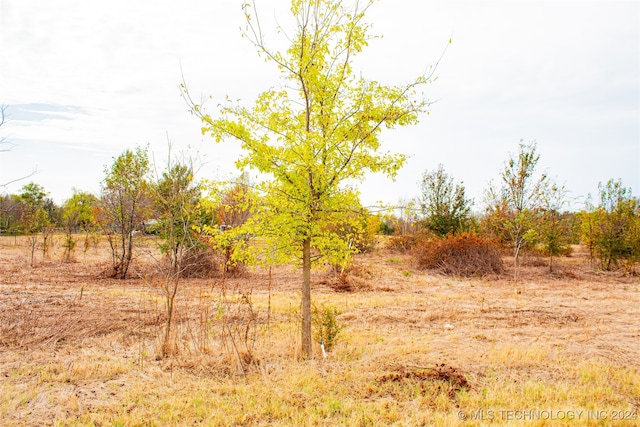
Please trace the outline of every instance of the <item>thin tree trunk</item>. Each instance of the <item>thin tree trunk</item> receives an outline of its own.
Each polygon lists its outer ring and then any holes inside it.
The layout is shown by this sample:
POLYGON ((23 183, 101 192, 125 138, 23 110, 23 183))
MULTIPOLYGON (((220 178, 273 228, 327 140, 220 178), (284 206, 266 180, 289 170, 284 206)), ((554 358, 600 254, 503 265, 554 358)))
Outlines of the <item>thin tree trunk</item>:
POLYGON ((517 281, 518 279, 518 271, 520 260, 520 250, 521 244, 519 243, 515 246, 514 257, 514 280, 517 281))
POLYGON ((267 325, 267 343, 270 347, 271 343, 271 334, 270 330, 271 312, 271 297, 272 275, 272 266, 270 263, 269 267, 268 286, 268 302, 267 325))
POLYGON ((31 253, 31 259, 30 266, 33 267, 34 267, 34 256, 36 248, 37 241, 37 237, 32 235, 31 237, 30 235, 30 241, 29 241, 31 253))
MULTIPOLYGON (((169 356, 170 350, 170 335, 173 317, 174 302, 174 298, 175 294, 173 295, 167 295, 167 316, 166 329, 164 338, 162 351, 163 357, 169 356)), ((167 283, 165 286, 169 286, 167 283)))
POLYGON ((302 310, 302 330, 301 334, 302 344, 302 358, 309 359, 312 355, 311 321, 311 294, 310 289, 311 267, 311 237, 306 237, 303 243, 303 274, 301 312, 302 310))

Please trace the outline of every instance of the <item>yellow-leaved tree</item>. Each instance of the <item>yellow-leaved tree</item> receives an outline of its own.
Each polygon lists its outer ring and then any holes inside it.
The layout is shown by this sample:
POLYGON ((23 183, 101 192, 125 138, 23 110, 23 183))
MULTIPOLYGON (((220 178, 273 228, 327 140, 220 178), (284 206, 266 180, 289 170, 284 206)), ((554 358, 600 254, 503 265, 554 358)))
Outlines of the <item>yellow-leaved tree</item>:
POLYGON ((364 178, 366 172, 378 172, 393 178, 406 159, 405 155, 381 152, 380 134, 383 129, 416 124, 421 113, 425 112, 429 103, 419 91, 420 87, 432 81, 435 66, 408 83, 396 86, 388 86, 366 79, 355 73, 352 67, 354 58, 368 45, 370 25, 364 22, 365 13, 374 1, 354 2, 350 5, 334 0, 292 0, 290 8, 296 32, 287 36, 291 44, 286 51, 273 51, 266 45, 254 3, 244 5, 247 27, 244 35, 255 45, 259 53, 278 66, 282 80, 281 88, 264 91, 250 108, 231 103, 220 106, 216 114, 209 114, 190 100, 187 88, 183 88, 193 110, 204 122, 203 132, 208 133, 218 141, 230 138, 240 141, 244 154, 237 163, 240 168, 252 168, 272 179, 257 184, 262 194, 261 202, 249 222, 257 234, 277 243, 277 251, 302 265, 301 340, 302 358, 310 358, 312 353, 310 277, 312 264, 322 260, 337 264, 348 258, 347 254, 355 250, 349 236, 339 230, 356 228, 353 212, 362 212, 358 191, 351 185, 364 178))

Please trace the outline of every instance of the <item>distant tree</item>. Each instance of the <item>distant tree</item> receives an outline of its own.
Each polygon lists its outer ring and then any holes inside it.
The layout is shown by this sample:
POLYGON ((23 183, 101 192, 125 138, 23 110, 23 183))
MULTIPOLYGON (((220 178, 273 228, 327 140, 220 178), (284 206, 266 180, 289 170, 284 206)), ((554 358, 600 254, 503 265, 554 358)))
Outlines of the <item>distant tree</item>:
POLYGON ((425 171, 420 183, 421 193, 421 212, 424 219, 424 223, 429 230, 439 236, 443 237, 449 234, 453 235, 468 230, 472 201, 466 198, 464 185, 460 183, 455 183, 453 178, 446 173, 441 163, 433 172, 425 171))
POLYGON ((401 198, 397 203, 394 208, 393 222, 394 234, 402 236, 412 235, 415 233, 418 226, 420 209, 419 208, 419 201, 416 199, 401 198))
POLYGON ((590 193, 585 203, 585 208, 576 214, 579 224, 579 228, 578 232, 580 241, 586 246, 589 251, 589 256, 590 266, 593 267, 595 257, 596 243, 596 220, 595 207, 592 202, 591 195, 590 193))
POLYGON ((30 206, 36 206, 40 207, 44 209, 46 198, 48 194, 42 186, 34 182, 30 182, 22 187, 22 190, 20 194, 20 197, 24 203, 30 206))
POLYGON ((153 228, 158 232, 159 236, 163 242, 160 249, 167 255, 170 261, 172 275, 178 275, 181 269, 180 262, 184 258, 180 255, 188 248, 192 247, 196 239, 194 230, 192 229, 193 217, 197 211, 200 200, 200 185, 194 178, 194 173, 192 167, 186 164, 176 163, 167 167, 152 188, 156 224, 153 228))
POLYGON ((49 256, 49 251, 50 247, 53 242, 53 238, 56 228, 57 227, 62 225, 61 208, 50 198, 45 198, 44 203, 44 208, 47 213, 47 216, 49 220, 47 225, 42 229, 43 242, 42 249, 43 257, 48 258, 49 256))
POLYGON ((22 233, 28 236, 29 247, 30 251, 30 266, 34 267, 34 256, 37 245, 38 238, 38 234, 46 229, 50 225, 49 217, 44 205, 45 200, 47 193, 41 185, 31 182, 22 187, 22 191, 19 196, 23 204, 20 221, 21 229, 22 233))
POLYGON ((19 231, 19 226, 22 207, 22 203, 18 195, 0 195, 0 233, 5 234, 17 234, 19 231))
POLYGON ((545 253, 549 256, 549 271, 553 272, 553 257, 566 253, 571 237, 572 216, 563 210, 567 204, 567 191, 564 186, 559 186, 552 183, 542 195, 542 210, 539 219, 538 230, 539 240, 545 253))
POLYGON ((378 214, 379 228, 377 232, 384 235, 388 236, 394 234, 395 230, 395 224, 396 224, 394 216, 389 214, 384 215, 378 214))
MULTIPOLYGON (((320 0, 291 0, 292 21, 296 28, 288 36, 290 46, 284 51, 275 51, 267 47, 258 17, 251 9, 251 4, 245 4, 247 28, 246 36, 266 58, 274 62, 283 77, 283 86, 280 90, 270 89, 260 94, 252 108, 241 107, 230 102, 222 106, 217 118, 201 113, 205 126, 203 131, 210 134, 218 141, 229 137, 239 140, 245 155, 237 164, 242 167, 251 167, 272 178, 260 184, 264 194, 262 203, 252 221, 268 237, 279 240, 277 248, 302 264, 301 299, 301 338, 303 359, 311 357, 311 268, 314 261, 344 258, 345 253, 351 251, 348 242, 329 232, 327 225, 342 221, 357 197, 357 192, 347 184, 363 179, 366 171, 380 172, 393 177, 405 161, 405 156, 380 152, 380 133, 382 129, 415 124, 430 103, 416 90, 430 81, 434 70, 400 86, 385 86, 375 81, 364 79, 354 68, 354 60, 367 44, 369 25, 363 22, 366 10, 372 1, 356 2, 350 9, 340 1, 320 0)), ((200 107, 192 102, 193 112, 200 113, 200 107)))
POLYGON ((61 217, 62 224, 65 231, 65 240, 63 244, 64 250, 63 259, 70 262, 72 258, 72 253, 76 245, 76 242, 73 236, 74 233, 83 232, 85 235, 85 253, 88 248, 89 242, 89 233, 95 228, 94 207, 98 199, 93 194, 79 191, 74 191, 73 196, 63 203, 61 217))
POLYGON ((545 174, 536 176, 535 171, 539 158, 535 141, 526 145, 521 139, 519 146, 519 151, 517 155, 510 155, 501 173, 501 185, 497 188, 490 186, 485 195, 487 202, 487 217, 498 216, 499 221, 489 221, 497 228, 496 233, 507 237, 513 249, 514 265, 514 276, 517 280, 521 251, 526 243, 528 235, 531 235, 535 228, 536 217, 539 213, 543 202, 543 198, 548 180, 545 174))
POLYGON ((252 230, 248 230, 245 226, 252 215, 256 206, 256 200, 257 196, 250 183, 246 174, 242 174, 236 182, 229 183, 209 182, 205 185, 206 191, 202 202, 205 209, 213 213, 215 220, 201 228, 208 237, 214 251, 221 256, 221 267, 224 277, 240 264, 244 264, 249 258, 245 250, 252 230))
POLYGON ((252 209, 255 197, 251 189, 251 185, 244 173, 238 181, 232 184, 225 189, 221 189, 219 192, 220 199, 217 207, 217 218, 221 227, 226 228, 235 228, 244 224, 252 216, 252 209))
POLYGON ((98 223, 107 236, 111 251, 112 259, 112 276, 121 279, 126 278, 129 267, 133 257, 133 241, 134 231, 140 229, 150 211, 149 184, 147 177, 150 169, 147 150, 137 147, 135 151, 126 150, 116 158, 110 168, 105 167, 106 176, 102 183, 101 197, 98 206, 98 223))
POLYGON ((611 270, 619 267, 621 260, 632 262, 638 259, 640 252, 640 216, 638 199, 632 197, 631 189, 624 187, 620 180, 616 181, 612 179, 605 184, 599 183, 600 202, 597 208, 589 214, 590 235, 588 240, 593 246, 602 268, 606 270, 611 270))

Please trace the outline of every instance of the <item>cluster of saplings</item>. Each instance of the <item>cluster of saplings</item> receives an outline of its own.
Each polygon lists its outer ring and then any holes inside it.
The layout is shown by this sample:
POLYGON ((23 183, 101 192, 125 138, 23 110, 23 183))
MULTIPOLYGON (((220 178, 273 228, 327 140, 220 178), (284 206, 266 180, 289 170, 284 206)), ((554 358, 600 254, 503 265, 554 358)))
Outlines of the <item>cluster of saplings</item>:
MULTIPOLYGON (((377 234, 393 235, 392 243, 396 248, 412 250, 420 268, 436 268, 445 273, 460 275, 482 275, 502 272, 501 252, 506 248, 512 250, 516 272, 523 249, 549 256, 549 268, 553 270, 553 257, 571 254, 571 246, 582 243, 587 247, 596 266, 606 270, 621 268, 632 270, 640 255, 640 203, 620 181, 611 180, 599 186, 597 206, 587 202, 581 211, 567 211, 569 200, 566 190, 552 181, 546 174, 535 174, 538 157, 535 143, 521 144, 518 153, 510 156, 501 172, 499 185, 491 184, 485 195, 483 215, 472 214, 472 201, 466 197, 463 183, 456 182, 443 168, 425 172, 420 183, 421 193, 419 197, 394 210, 392 214, 373 214, 360 207, 345 215, 344 224, 334 224, 332 231, 344 238, 354 252, 370 250, 377 234)), ((260 195, 242 175, 236 182, 195 181, 192 163, 186 160, 176 162, 170 158, 162 172, 151 166, 147 150, 139 148, 122 153, 105 172, 100 196, 78 191, 60 206, 50 199, 42 186, 32 182, 23 186, 21 193, 0 196, 0 230, 4 235, 28 235, 32 266, 37 248, 46 258, 54 232, 63 233, 64 261, 73 261, 80 232, 86 236, 81 240, 85 253, 101 234, 107 237, 111 253, 113 277, 126 278, 133 255, 135 234, 144 233, 158 236, 162 253, 167 256, 170 274, 187 275, 214 271, 227 273, 244 264, 264 261, 263 241, 243 227, 252 216, 253 208, 260 204, 260 195)))

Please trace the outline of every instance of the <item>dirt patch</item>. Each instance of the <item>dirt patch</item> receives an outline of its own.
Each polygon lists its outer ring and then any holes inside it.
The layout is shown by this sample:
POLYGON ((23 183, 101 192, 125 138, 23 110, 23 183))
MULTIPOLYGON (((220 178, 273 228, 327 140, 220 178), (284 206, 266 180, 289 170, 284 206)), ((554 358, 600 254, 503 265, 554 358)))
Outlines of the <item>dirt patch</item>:
POLYGON ((427 388, 434 388, 439 391, 446 385, 446 392, 451 400, 455 400, 457 395, 460 391, 470 389, 470 385, 464 374, 454 367, 444 364, 439 364, 432 367, 416 368, 411 368, 399 367, 396 372, 388 373, 377 378, 377 382, 382 383, 402 383, 419 384, 422 391, 425 392, 427 388))

